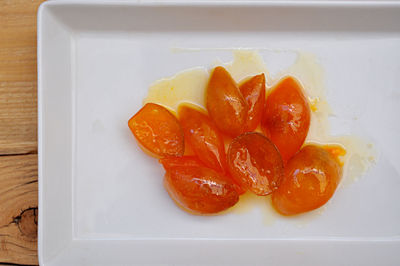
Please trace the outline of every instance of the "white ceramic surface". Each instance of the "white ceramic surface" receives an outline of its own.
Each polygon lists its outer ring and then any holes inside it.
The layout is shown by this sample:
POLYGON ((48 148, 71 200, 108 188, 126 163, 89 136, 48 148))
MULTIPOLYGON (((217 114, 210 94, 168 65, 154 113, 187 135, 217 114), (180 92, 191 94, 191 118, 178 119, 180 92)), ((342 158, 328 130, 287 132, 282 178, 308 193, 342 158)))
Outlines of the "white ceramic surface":
POLYGON ((251 3, 239 2, 230 5, 222 3, 153 3, 92 1, 86 4, 68 1, 42 3, 38 15, 39 185, 39 257, 41 265, 139 265, 152 264, 175 265, 334 265, 400 265, 400 233, 400 138, 400 3, 375 3, 255 2, 251 3), (357 182, 339 189, 323 214, 301 223, 296 219, 281 218, 267 225, 259 207, 245 213, 228 213, 220 216, 202 217, 188 215, 173 204, 162 186, 163 171, 156 161, 139 151, 126 122, 140 107, 151 82, 191 67, 208 66, 218 58, 228 62, 232 52, 225 50, 205 49, 195 52, 179 52, 176 47, 185 48, 259 48, 272 72, 294 59, 275 50, 300 50, 315 54, 324 68, 328 100, 335 112, 334 127, 336 134, 356 134, 372 140, 380 155, 375 166, 357 182))

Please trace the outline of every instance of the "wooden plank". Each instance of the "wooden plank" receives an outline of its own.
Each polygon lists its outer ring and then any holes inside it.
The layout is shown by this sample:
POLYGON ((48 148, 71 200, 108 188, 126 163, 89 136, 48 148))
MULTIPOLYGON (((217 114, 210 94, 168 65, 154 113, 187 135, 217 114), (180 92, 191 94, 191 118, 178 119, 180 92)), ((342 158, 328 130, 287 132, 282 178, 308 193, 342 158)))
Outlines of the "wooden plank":
POLYGON ((30 155, 0 156, 0 264, 8 263, 33 264, 38 264, 37 253, 37 216, 38 196, 37 173, 37 154, 30 155))
MULTIPOLYGON (((36 46, 36 15, 38 6, 44 0, 0 0, 0 155, 9 154, 16 154, 35 153, 37 149, 37 104, 36 97, 37 93, 36 46)), ((37 154, 26 155, 0 156, 0 265, 13 264, 38 265, 37 253, 37 154)))
POLYGON ((34 153, 37 149, 37 115, 36 92, 36 81, 26 81, 24 82, 0 82, 0 154, 13 154, 34 153))
POLYGON ((38 6, 44 0, 0 0, 0 154, 13 154, 34 153, 37 149, 37 102, 36 97, 37 93, 36 44, 36 14, 38 6))

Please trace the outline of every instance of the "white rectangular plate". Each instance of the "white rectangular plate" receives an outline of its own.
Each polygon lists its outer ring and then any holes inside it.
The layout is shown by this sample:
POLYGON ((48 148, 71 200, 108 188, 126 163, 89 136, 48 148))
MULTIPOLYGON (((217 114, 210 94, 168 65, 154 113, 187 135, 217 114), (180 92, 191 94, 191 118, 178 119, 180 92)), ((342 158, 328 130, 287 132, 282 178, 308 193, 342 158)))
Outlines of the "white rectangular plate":
POLYGON ((38 16, 39 172, 39 257, 41 265, 131 265, 158 264, 181 265, 353 265, 400 264, 400 155, 400 3, 329 2, 251 3, 236 2, 229 5, 221 3, 194 4, 122 2, 112 3, 102 1, 85 3, 65 1, 45 2, 40 8, 38 16), (268 66, 279 66, 288 59, 274 50, 300 50, 315 54, 324 69, 328 100, 335 112, 335 133, 356 134, 372 139, 380 155, 374 167, 356 183, 340 188, 324 212, 307 220, 299 218, 279 218, 267 225, 261 205, 245 213, 233 212, 218 216, 206 217, 190 216, 175 206, 161 185, 163 172, 157 161, 141 153, 127 126, 127 121, 141 106, 149 85, 154 81, 191 67, 208 66, 218 58, 224 61, 231 60, 231 51, 222 49, 231 47, 258 48, 268 60, 268 66), (173 48, 200 48, 195 53, 173 48))

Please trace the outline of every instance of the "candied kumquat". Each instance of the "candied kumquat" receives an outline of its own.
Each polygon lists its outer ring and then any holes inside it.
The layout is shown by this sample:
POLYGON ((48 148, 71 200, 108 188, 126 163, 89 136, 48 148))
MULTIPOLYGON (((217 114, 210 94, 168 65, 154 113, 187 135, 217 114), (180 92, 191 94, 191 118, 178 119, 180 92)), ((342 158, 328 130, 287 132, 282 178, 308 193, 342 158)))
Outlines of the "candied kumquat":
POLYGON ((212 169, 204 167, 186 166, 179 166, 168 169, 165 175, 164 184, 167 191, 176 204, 188 212, 195 214, 214 214, 227 209, 235 205, 239 201, 239 196, 232 181, 222 174, 217 172, 212 169))
POLYGON ((240 92, 235 82, 225 68, 219 66, 213 70, 206 90, 206 106, 210 116, 213 120, 218 128, 224 133, 233 137, 237 136, 244 132, 247 118, 248 107, 246 101, 240 92))
POLYGON ((308 133, 310 122, 310 108, 306 98, 303 93, 300 84, 292 77, 286 77, 276 85, 266 99, 265 109, 262 124, 262 128, 266 135, 277 147, 281 154, 283 159, 285 162, 291 158, 302 146, 308 133))
POLYGON ((181 105, 178 110, 178 115, 185 137, 191 148, 200 160, 208 167, 221 172, 225 172, 226 166, 226 159, 224 142, 221 134, 208 115, 201 111, 195 109, 186 105, 181 105))
POLYGON ((233 140, 229 147, 228 154, 228 164, 229 170, 233 178, 244 188, 258 195, 267 195, 274 191, 278 186, 283 174, 283 162, 278 150, 273 143, 260 133, 251 132, 253 133, 244 133, 233 140))
POLYGON ((246 131, 253 131, 260 124, 264 109, 265 101, 265 74, 261 74, 253 77, 248 80, 242 84, 241 84, 239 88, 248 105, 248 109, 246 125, 246 131))
POLYGON ((129 120, 128 125, 134 136, 141 145, 155 156, 182 156, 184 152, 184 136, 183 131, 176 117, 164 107, 153 103, 148 103, 143 107, 129 120))
POLYGON ((280 213, 284 215, 293 215, 313 210, 322 206, 332 197, 339 183, 341 176, 341 166, 334 156, 323 148, 315 145, 307 145, 300 150, 297 154, 290 159, 285 167, 284 176, 279 187, 272 195, 272 203, 275 209, 280 213))

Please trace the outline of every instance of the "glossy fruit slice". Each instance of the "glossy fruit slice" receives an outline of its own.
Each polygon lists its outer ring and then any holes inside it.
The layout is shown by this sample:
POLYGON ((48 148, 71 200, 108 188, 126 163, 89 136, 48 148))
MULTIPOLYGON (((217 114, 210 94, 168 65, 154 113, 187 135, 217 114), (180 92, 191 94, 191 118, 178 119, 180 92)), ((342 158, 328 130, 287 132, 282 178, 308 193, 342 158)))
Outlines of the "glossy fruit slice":
POLYGON ((300 150, 295 156, 290 159, 285 167, 285 174, 278 189, 272 195, 272 202, 275 209, 280 213, 284 215, 293 215, 313 210, 325 204, 333 195, 339 183, 341 176, 341 167, 338 160, 330 153, 321 147, 314 145, 307 145, 300 150))
POLYGON ((178 115, 185 137, 191 148, 197 156, 206 166, 218 171, 224 172, 226 168, 226 160, 225 149, 223 139, 221 134, 210 118, 205 113, 185 105, 181 105, 178 110, 178 115))
POLYGON ((310 110, 308 102, 303 93, 300 84, 292 77, 288 77, 280 81, 268 96, 266 102, 264 115, 262 123, 263 130, 268 138, 276 145, 280 152, 284 161, 286 161, 292 157, 301 147, 308 133, 310 122, 310 110))
POLYGON ((245 122, 246 124, 248 106, 245 100, 241 94, 235 82, 230 75, 224 68, 219 66, 212 71, 206 92, 206 105, 210 116, 220 130, 226 134, 234 137, 245 131, 245 122))
POLYGON ((228 154, 228 167, 232 176, 242 187, 247 189, 258 195, 267 195, 274 191, 279 185, 280 180, 283 175, 283 163, 279 152, 273 143, 260 133, 251 132, 253 133, 244 133, 233 140, 229 147, 228 154))
POLYGON ((129 120, 128 125, 138 142, 146 149, 156 156, 182 156, 184 152, 184 136, 183 131, 176 117, 165 108, 159 105, 151 103, 148 103, 141 109, 129 120))
POLYGON ((165 175, 164 184, 170 196, 180 207, 189 212, 195 214, 214 214, 230 208, 238 202, 239 196, 233 183, 228 178, 217 172, 209 168, 203 167, 186 166, 184 167, 175 167, 168 169, 165 175))
MULTIPOLYGON (((172 168, 177 167, 207 167, 195 156, 183 156, 181 157, 167 157, 159 159, 159 161, 163 166, 166 171, 167 171, 172 168)), ((225 174, 225 178, 229 179, 230 181, 234 183, 234 187, 238 194, 238 195, 242 195, 247 191, 241 187, 238 183, 233 180, 231 176, 225 174)))
POLYGON ((248 105, 248 109, 246 125, 246 131, 253 131, 260 124, 264 109, 265 101, 265 74, 261 74, 253 77, 242 84, 239 88, 248 105))

